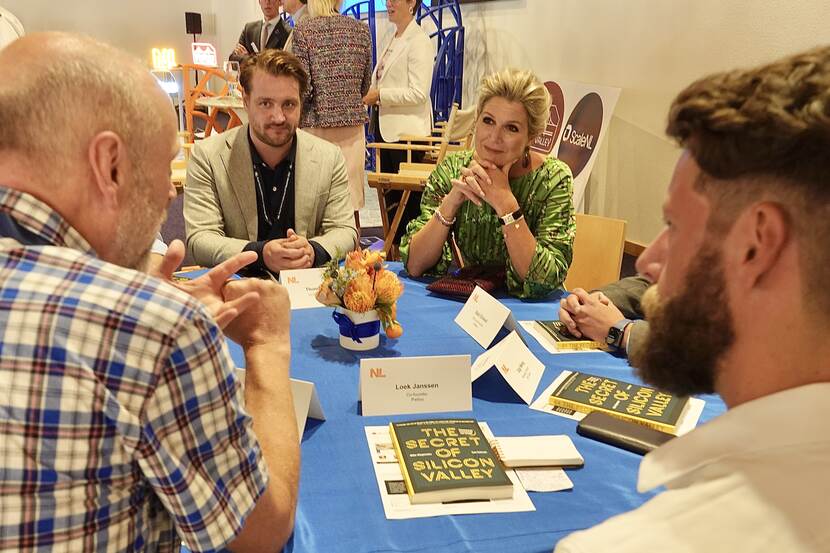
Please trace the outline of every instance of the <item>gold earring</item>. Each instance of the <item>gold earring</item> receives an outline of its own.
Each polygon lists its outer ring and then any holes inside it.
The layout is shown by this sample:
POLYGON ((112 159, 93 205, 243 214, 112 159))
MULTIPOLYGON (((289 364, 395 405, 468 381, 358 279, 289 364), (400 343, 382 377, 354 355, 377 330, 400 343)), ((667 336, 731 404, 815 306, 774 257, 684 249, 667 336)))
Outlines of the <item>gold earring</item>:
POLYGON ((530 164, 530 148, 526 146, 523 158, 522 167, 527 168, 530 164))

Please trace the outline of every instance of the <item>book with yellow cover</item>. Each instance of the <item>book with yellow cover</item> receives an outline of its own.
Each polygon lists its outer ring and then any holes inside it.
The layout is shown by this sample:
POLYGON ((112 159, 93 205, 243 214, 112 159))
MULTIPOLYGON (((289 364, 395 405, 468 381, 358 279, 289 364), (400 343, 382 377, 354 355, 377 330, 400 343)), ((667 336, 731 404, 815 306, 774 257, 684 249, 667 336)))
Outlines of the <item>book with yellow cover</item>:
POLYGON ((411 503, 415 504, 473 500, 505 499, 513 497, 513 485, 476 421, 472 419, 439 419, 410 421, 390 424, 390 433, 411 503))
POLYGON ((638 385, 614 379, 577 372, 572 372, 554 390, 548 401, 550 405, 585 413, 600 411, 623 420, 634 422, 654 429, 673 434, 677 434, 677 424, 689 398, 683 398, 646 386, 638 385))
POLYGON ((554 343, 557 350, 571 350, 575 351, 582 350, 591 350, 598 349, 605 350, 609 347, 603 342, 594 341, 589 339, 575 337, 569 333, 565 324, 562 321, 546 320, 544 321, 535 321, 538 326, 554 343))

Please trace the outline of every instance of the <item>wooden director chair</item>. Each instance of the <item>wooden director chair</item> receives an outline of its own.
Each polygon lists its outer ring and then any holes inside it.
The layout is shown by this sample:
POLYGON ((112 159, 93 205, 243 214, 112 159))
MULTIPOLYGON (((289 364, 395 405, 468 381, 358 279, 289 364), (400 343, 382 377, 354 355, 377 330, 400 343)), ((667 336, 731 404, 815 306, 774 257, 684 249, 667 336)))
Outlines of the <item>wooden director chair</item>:
POLYGON ((576 229, 573 247, 573 259, 564 284, 566 291, 579 287, 589 291, 619 280, 622 259, 625 241, 626 222, 623 220, 584 214, 576 214, 576 229))
POLYGON ((187 131, 181 131, 178 134, 183 143, 181 147, 183 155, 180 159, 179 157, 171 161, 171 180, 175 187, 178 195, 183 193, 184 184, 186 180, 186 169, 193 147, 193 143, 187 142, 188 135, 187 131))
POLYGON ((475 120, 475 109, 467 110, 459 110, 457 104, 453 104, 448 121, 434 131, 441 133, 437 136, 420 136, 406 135, 401 137, 402 143, 391 144, 383 143, 371 143, 366 146, 375 149, 375 159, 379 160, 381 149, 403 150, 407 152, 407 161, 400 164, 399 173, 367 172, 368 185, 377 191, 384 236, 384 252, 387 259, 398 260, 397 249, 394 245, 394 238, 412 192, 422 192, 431 173, 450 151, 469 148, 472 141, 472 132, 475 120), (412 151, 424 151, 434 159, 434 163, 412 163, 412 151), (387 204, 386 193, 392 190, 402 191, 401 199, 396 203, 387 204))
POLYGON ((205 122, 204 138, 208 136, 214 131, 222 132, 228 129, 243 124, 239 117, 232 109, 208 108, 207 112, 197 109, 197 99, 205 97, 222 97, 227 95, 229 90, 227 80, 223 71, 219 68, 199 65, 183 64, 182 68, 184 92, 185 124, 188 135, 187 142, 193 143, 195 139, 194 119, 199 119, 205 122), (217 124, 217 116, 221 113, 226 113, 229 119, 224 128, 217 124), (211 81, 219 83, 219 91, 215 92, 209 89, 211 81))

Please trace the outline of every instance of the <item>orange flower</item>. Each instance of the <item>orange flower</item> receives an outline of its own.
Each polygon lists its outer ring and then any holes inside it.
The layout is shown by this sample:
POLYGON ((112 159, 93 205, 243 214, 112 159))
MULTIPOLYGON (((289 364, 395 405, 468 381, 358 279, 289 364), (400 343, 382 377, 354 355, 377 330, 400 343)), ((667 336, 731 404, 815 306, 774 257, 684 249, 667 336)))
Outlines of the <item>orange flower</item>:
POLYGON ((345 268, 350 269, 357 271, 365 270, 366 266, 364 259, 363 251, 359 250, 355 250, 347 253, 345 260, 345 268))
POLYGON ((390 305, 394 304, 403 291, 403 286, 397 277, 393 272, 387 270, 383 270, 378 272, 375 278, 375 293, 379 303, 390 305))
POLYGON ((381 267, 383 262, 383 258, 380 252, 375 252, 367 250, 356 250, 347 253, 345 260, 345 267, 357 271, 366 271, 371 274, 377 269, 381 267))
POLYGON ((343 299, 344 305, 349 309, 356 312, 367 312, 375 307, 376 296, 372 288, 372 279, 364 273, 357 276, 347 284, 343 299))
POLYGON ((364 250, 364 262, 367 269, 371 269, 376 270, 381 267, 383 262, 383 258, 380 252, 364 250))
POLYGON ((393 322, 392 324, 386 327, 385 331, 388 338, 393 339, 397 339, 402 335, 403 331, 402 327, 398 322, 393 322))

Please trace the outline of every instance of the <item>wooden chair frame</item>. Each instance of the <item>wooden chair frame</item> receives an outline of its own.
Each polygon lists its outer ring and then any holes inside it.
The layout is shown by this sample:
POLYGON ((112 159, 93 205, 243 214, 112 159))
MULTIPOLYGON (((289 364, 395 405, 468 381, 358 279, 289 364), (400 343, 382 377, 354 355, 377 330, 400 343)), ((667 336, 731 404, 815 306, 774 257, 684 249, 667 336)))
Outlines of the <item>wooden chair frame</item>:
POLYGON ((226 96, 229 90, 227 81, 223 72, 220 68, 199 65, 183 64, 182 69, 184 92, 185 122, 188 135, 188 142, 193 143, 195 139, 194 124, 194 119, 200 119, 205 121, 205 137, 209 136, 214 129, 220 132, 242 124, 238 115, 232 110, 225 110, 217 108, 211 109, 206 113, 196 109, 196 100, 201 97, 209 97, 226 96), (218 78, 222 83, 222 87, 218 94, 208 89, 208 85, 212 78, 218 78), (221 112, 225 112, 230 118, 224 129, 217 126, 217 116, 221 112), (198 80, 198 84, 192 85, 198 80))
POLYGON ((425 187, 429 175, 444 158, 451 149, 469 148, 472 141, 472 132, 469 118, 464 119, 465 127, 460 130, 458 124, 460 111, 454 103, 447 123, 440 128, 441 136, 417 136, 407 135, 400 137, 407 142, 403 144, 372 143, 367 146, 375 149, 376 159, 379 163, 381 149, 400 150, 407 150, 407 161, 402 163, 398 173, 384 173, 377 171, 367 173, 368 184, 377 191, 384 236, 384 252, 389 260, 397 259, 398 255, 393 243, 395 235, 412 192, 421 192, 425 187), (433 152, 436 156, 436 163, 412 163, 412 151, 433 152), (386 192, 391 190, 399 190, 403 192, 397 204, 386 205, 386 192), (389 212, 394 209, 394 214, 390 220, 389 212), (419 144, 415 142, 427 142, 428 144, 419 144))

